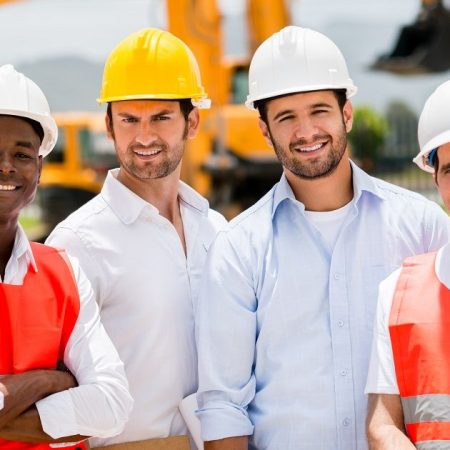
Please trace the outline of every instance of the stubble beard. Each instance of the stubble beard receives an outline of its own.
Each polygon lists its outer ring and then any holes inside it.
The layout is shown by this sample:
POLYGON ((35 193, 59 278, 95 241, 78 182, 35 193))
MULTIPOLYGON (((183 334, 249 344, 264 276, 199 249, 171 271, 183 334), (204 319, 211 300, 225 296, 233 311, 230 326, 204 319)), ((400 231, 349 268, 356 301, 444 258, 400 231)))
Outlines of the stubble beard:
POLYGON ((187 123, 183 133, 182 139, 178 144, 171 148, 164 141, 159 141, 147 147, 140 144, 130 144, 127 149, 126 156, 123 158, 120 157, 120 152, 116 150, 116 154, 119 160, 120 166, 134 177, 141 180, 157 179, 167 177, 176 170, 180 163, 184 154, 186 143, 188 130, 187 123), (141 150, 145 151, 152 150, 160 150, 159 158, 164 157, 162 161, 156 163, 152 161, 139 165, 135 163, 133 155, 135 150, 141 150))
POLYGON ((306 141, 300 140, 290 143, 287 151, 275 140, 270 132, 270 136, 275 152, 283 167, 287 169, 299 178, 309 180, 330 176, 337 168, 345 152, 347 145, 347 137, 344 125, 337 138, 334 141, 331 136, 326 134, 314 136, 313 140, 327 140, 330 147, 329 151, 325 158, 319 156, 316 158, 311 158, 306 161, 301 161, 294 156, 296 152, 295 147, 308 145, 306 141))

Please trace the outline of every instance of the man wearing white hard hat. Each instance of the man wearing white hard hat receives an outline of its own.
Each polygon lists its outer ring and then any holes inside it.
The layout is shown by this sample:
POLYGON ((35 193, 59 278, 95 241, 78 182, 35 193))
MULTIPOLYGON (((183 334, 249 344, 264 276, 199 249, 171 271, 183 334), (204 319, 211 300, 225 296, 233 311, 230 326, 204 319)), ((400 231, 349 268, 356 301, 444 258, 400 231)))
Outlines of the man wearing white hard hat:
MULTIPOLYGON (((423 450, 450 449, 450 443, 450 247, 448 243, 437 251, 407 258, 400 269, 391 274, 380 286, 369 372, 366 391, 369 395, 368 435, 371 449, 397 450, 417 448, 423 450)), ((420 151, 414 160, 421 169, 434 174, 437 187, 446 207, 450 209, 450 80, 436 89, 426 102, 419 120, 418 132, 420 151)))
POLYGON ((284 168, 281 180, 258 202, 231 222, 229 228, 218 236, 210 251, 199 300, 197 323, 199 366, 198 414, 206 449, 311 450, 367 450, 365 423, 367 402, 364 394, 378 285, 405 257, 439 248, 449 239, 448 219, 439 206, 419 195, 369 176, 349 160, 346 135, 352 128, 352 106, 349 99, 357 90, 349 76, 344 58, 334 43, 324 35, 311 30, 290 26, 268 38, 257 50, 250 65, 247 106, 259 110, 261 131, 274 149, 284 168))
POLYGON ((60 442, 73 443, 64 448, 85 449, 84 439, 91 435, 108 436, 120 433, 128 417, 132 404, 122 362, 100 322, 98 310, 90 284, 75 259, 68 257, 64 251, 29 241, 18 221, 20 211, 33 200, 39 180, 43 159, 54 147, 57 137, 57 126, 51 115, 46 98, 38 86, 10 65, 5 65, 0 68, 0 346, 0 449, 50 449, 50 443, 60 442))

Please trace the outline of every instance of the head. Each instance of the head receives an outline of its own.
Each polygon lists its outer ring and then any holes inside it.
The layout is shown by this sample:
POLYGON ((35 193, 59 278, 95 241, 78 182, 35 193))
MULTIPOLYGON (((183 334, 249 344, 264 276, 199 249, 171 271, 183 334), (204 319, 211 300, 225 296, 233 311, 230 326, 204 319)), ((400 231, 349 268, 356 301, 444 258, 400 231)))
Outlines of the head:
POLYGON ((35 83, 21 73, 17 72, 12 65, 0 66, 0 184, 2 188, 0 192, 0 205, 3 219, 16 222, 20 210, 34 198, 42 167, 42 160, 53 148, 57 139, 57 125, 51 116, 48 103, 43 93, 35 83))
POLYGON ((7 223, 16 225, 20 211, 34 199, 42 167, 42 157, 39 152, 43 137, 43 131, 41 125, 32 119, 9 115, 0 115, 0 223, 7 223))
POLYGON ((208 108, 210 104, 201 82, 199 67, 193 54, 186 44, 169 32, 152 28, 148 28, 132 34, 119 43, 111 53, 106 61, 99 103, 108 103, 106 121, 109 136, 114 140, 117 154, 121 166, 121 170, 138 180, 165 177, 179 170, 181 158, 184 151, 186 140, 195 136, 198 128, 199 118, 198 108, 208 108))
POLYGON ((308 179, 313 179, 330 175, 336 169, 346 152, 347 140, 346 133, 352 129, 352 107, 348 98, 355 94, 357 89, 350 78, 344 58, 337 46, 327 37, 315 31, 294 26, 289 26, 274 34, 259 46, 252 59, 249 72, 249 93, 246 103, 247 107, 258 110, 260 115, 260 127, 265 137, 275 150, 284 167, 298 177, 308 179))
POLYGON ((423 170, 433 174, 440 194, 448 208, 450 208, 450 180, 448 180, 450 171, 450 80, 439 86, 431 95, 427 100, 420 115, 418 127, 418 137, 420 149, 419 154, 412 160, 423 170))

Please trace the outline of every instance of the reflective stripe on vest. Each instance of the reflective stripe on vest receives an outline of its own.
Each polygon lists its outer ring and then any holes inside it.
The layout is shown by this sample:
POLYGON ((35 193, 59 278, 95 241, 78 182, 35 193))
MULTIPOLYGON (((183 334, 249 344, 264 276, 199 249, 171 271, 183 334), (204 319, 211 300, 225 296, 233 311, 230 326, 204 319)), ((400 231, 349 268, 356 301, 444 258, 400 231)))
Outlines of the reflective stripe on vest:
POLYGON ((399 278, 393 300, 389 322, 389 326, 396 376, 404 413, 407 434, 416 447, 425 450, 450 448, 450 351, 450 291, 440 283, 435 273, 436 252, 409 258, 404 262, 399 278))
MULTIPOLYGON (((63 252, 44 245, 31 243, 33 253, 38 271, 29 268, 22 285, 12 285, 0 283, 0 374, 15 374, 34 369, 55 369, 58 361, 63 359, 65 347, 74 327, 79 313, 80 303, 77 286, 74 279, 71 268, 67 263, 63 252)), ((7 441, 0 438, 0 449, 25 449, 40 450, 51 448, 46 444, 35 444, 7 441)), ((64 447, 64 449, 85 449, 84 443, 74 446, 64 447)))

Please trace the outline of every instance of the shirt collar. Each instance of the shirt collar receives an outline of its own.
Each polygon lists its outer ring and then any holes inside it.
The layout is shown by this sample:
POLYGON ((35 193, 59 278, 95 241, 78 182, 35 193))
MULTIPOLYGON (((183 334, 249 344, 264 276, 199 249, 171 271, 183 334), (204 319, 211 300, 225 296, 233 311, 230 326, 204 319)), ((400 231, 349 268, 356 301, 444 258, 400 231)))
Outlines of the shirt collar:
POLYGON ((30 243, 24 230, 19 223, 17 230, 13 250, 12 256, 18 260, 24 258, 27 266, 31 265, 34 271, 37 272, 38 270, 37 266, 31 247, 30 243))
MULTIPOLYGON (((160 215, 157 208, 143 199, 117 180, 117 176, 119 169, 113 169, 108 172, 101 193, 102 196, 107 203, 120 220, 126 224, 134 223, 144 210, 148 211, 150 215, 160 215)), ((207 213, 209 206, 208 201, 205 199, 193 189, 180 180, 179 185, 179 195, 182 201, 189 206, 197 210, 203 214, 207 213)))
MULTIPOLYGON (((381 191, 373 178, 361 169, 351 160, 350 163, 352 170, 352 179, 354 191, 354 200, 356 204, 358 202, 363 192, 367 192, 376 196, 383 200, 385 197, 381 191)), ((284 173, 283 173, 280 180, 275 187, 273 200, 272 219, 278 207, 284 200, 289 199, 297 202, 304 209, 304 205, 296 200, 293 192, 288 182, 284 173)))

